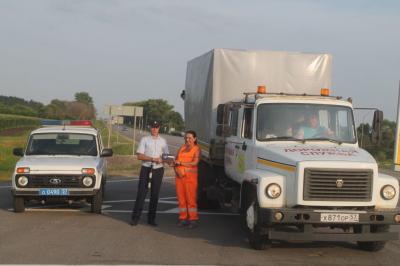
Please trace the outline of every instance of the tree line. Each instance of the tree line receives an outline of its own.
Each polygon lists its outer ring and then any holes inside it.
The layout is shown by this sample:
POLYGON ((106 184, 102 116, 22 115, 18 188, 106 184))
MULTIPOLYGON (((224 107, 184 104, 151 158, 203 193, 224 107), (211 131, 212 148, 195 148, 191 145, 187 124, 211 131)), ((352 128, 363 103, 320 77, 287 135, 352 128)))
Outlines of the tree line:
MULTIPOLYGON (((165 100, 161 99, 147 99, 149 100, 134 102, 127 102, 122 105, 129 106, 139 106, 143 107, 143 121, 144 125, 149 125, 153 121, 158 121, 161 125, 161 132, 168 132, 172 130, 179 131, 183 131, 185 127, 183 119, 180 113, 173 110, 174 106, 170 104, 165 100)), ((133 124, 133 118, 125 118, 129 124, 133 124)))
POLYGON ((372 131, 372 127, 367 123, 359 125, 357 129, 357 134, 359 143, 361 147, 365 149, 373 155, 376 160, 383 163, 386 162, 388 163, 393 160, 396 128, 396 122, 390 121, 386 119, 382 122, 381 140, 379 144, 373 145, 370 138, 370 132, 372 131))
POLYGON ((96 119, 96 110, 94 106, 92 97, 86 92, 78 92, 74 94, 76 100, 72 101, 67 101, 56 99, 52 100, 48 105, 38 102, 32 100, 28 101, 21 98, 10 96, 0 96, 0 113, 4 114, 23 115, 23 116, 36 117, 49 119, 66 120, 96 119))

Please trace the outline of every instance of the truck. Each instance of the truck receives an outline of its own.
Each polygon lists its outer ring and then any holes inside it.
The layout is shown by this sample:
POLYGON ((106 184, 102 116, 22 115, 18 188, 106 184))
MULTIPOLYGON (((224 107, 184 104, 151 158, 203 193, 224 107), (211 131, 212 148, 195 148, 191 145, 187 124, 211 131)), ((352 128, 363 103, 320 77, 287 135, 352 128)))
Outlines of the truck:
POLYGON ((13 155, 22 157, 16 164, 14 172, 11 177, 12 183, 11 191, 13 198, 14 211, 18 213, 25 211, 25 207, 29 202, 44 203, 55 201, 61 202, 85 201, 91 205, 91 213, 102 213, 102 202, 104 195, 107 178, 107 162, 105 158, 113 155, 113 151, 103 146, 100 131, 94 128, 90 120, 69 121, 53 120, 43 120, 40 128, 33 130, 30 134, 25 148, 18 147, 13 149, 13 155))
MULTIPOLYGON (((197 132, 197 140, 202 152, 199 166, 198 205, 203 208, 220 207, 239 212, 241 222, 252 248, 262 250, 270 247, 272 241, 337 241, 356 242, 360 249, 370 251, 381 251, 387 241, 398 239, 398 233, 390 231, 390 226, 400 224, 400 212, 397 206, 399 195, 399 183, 396 178, 380 173, 375 159, 358 144, 352 99, 331 95, 331 81, 332 58, 331 54, 323 54, 254 50, 214 49, 188 62, 185 89, 180 96, 184 99, 185 122, 187 128, 197 132)), ((375 109, 370 139, 375 143, 380 140, 380 128, 383 118, 383 112, 375 109)))

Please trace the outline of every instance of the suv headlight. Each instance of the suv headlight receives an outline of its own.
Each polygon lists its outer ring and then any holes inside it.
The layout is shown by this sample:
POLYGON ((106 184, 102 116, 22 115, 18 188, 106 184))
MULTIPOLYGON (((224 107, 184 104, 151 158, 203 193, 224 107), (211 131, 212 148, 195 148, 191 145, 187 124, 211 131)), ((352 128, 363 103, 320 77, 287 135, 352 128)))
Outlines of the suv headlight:
POLYGON ((387 185, 383 186, 381 190, 381 194, 382 198, 386 200, 390 200, 394 198, 396 194, 396 191, 394 187, 390 185, 387 185))
POLYGON ((84 186, 89 187, 93 184, 93 179, 94 178, 90 177, 87 176, 83 178, 82 182, 84 186))
POLYGON ((273 184, 269 184, 266 188, 266 190, 265 192, 267 196, 268 197, 272 199, 278 198, 281 194, 281 188, 278 184, 274 183, 271 183, 273 184))
POLYGON ((81 174, 88 175, 94 175, 95 173, 95 169, 93 168, 82 168, 81 172, 83 173, 81 174))
POLYGON ((20 176, 17 178, 17 182, 19 186, 24 187, 27 185, 29 180, 28 177, 24 176, 20 176))

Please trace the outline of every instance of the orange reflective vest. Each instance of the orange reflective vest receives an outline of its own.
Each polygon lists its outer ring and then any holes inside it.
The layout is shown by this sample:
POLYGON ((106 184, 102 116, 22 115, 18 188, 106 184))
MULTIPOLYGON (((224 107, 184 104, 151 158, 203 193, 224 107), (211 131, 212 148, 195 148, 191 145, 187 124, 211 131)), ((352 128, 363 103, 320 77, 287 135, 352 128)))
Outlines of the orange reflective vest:
MULTIPOLYGON (((176 187, 177 195, 179 206, 179 220, 198 220, 197 205, 197 186, 198 170, 197 165, 193 166, 179 166, 175 167, 176 174, 176 187)), ((194 161, 199 154, 200 150, 199 146, 195 145, 189 150, 186 149, 186 145, 183 145, 179 150, 177 156, 177 161, 184 163, 189 163, 194 161)))

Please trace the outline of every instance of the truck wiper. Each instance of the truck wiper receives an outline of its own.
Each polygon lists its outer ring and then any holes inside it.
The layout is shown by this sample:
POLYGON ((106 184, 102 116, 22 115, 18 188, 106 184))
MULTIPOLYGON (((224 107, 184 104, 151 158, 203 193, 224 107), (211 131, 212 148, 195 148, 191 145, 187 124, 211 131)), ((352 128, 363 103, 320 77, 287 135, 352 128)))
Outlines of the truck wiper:
POLYGON ((304 141, 328 141, 339 144, 340 146, 343 142, 338 140, 324 137, 320 137, 318 138, 314 138, 304 139, 304 141))
POLYGON ((268 140, 289 140, 303 142, 303 144, 305 140, 303 139, 295 138, 291 136, 278 136, 276 137, 272 137, 265 139, 268 140))

